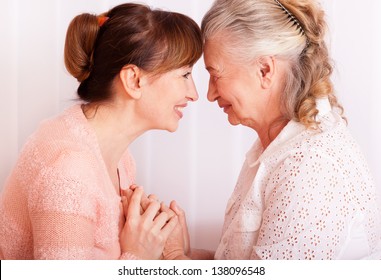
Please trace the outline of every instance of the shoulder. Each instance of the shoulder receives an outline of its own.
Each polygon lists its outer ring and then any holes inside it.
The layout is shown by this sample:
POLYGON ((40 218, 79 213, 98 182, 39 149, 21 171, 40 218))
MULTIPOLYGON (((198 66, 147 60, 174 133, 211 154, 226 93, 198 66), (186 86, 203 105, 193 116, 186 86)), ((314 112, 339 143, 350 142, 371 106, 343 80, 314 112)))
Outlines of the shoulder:
POLYGON ((44 143, 46 145, 53 145, 58 142, 62 143, 67 142, 78 143, 79 145, 84 142, 77 140, 86 139, 90 134, 90 127, 85 117, 82 112, 80 105, 76 104, 64 110, 61 114, 41 122, 37 130, 32 134, 30 138, 32 143, 33 142, 36 144, 44 143))
POLYGON ((321 120, 320 127, 317 129, 300 129, 299 132, 280 144, 278 144, 276 148, 266 153, 265 151, 262 161, 267 163, 269 165, 279 165, 279 163, 286 161, 298 164, 302 162, 311 161, 336 162, 338 158, 348 155, 349 151, 359 148, 358 147, 346 126, 345 122, 340 117, 330 113, 326 118, 321 120))
POLYGON ((352 140, 348 133, 345 124, 338 122, 331 126, 318 130, 314 130, 300 129, 299 132, 266 153, 266 150, 261 160, 260 173, 263 178, 261 180, 264 185, 273 187, 281 185, 307 185, 305 186, 327 185, 329 180, 339 181, 342 183, 347 180, 344 176, 354 167, 348 165, 347 161, 351 155, 349 151, 351 150, 352 140))
POLYGON ((101 180, 100 162, 93 137, 81 118, 78 116, 80 108, 76 105, 68 109, 60 115, 51 119, 45 121, 40 125, 38 129, 28 140, 21 153, 17 164, 12 176, 17 178, 18 183, 28 194, 30 206, 35 209, 47 208, 52 209, 63 209, 70 206, 81 207, 81 200, 83 197, 94 198, 96 194, 97 186, 101 180))
POLYGON ((50 119, 43 121, 38 128, 27 140, 20 154, 19 162, 28 165, 33 165, 37 167, 44 165, 50 166, 62 162, 75 161, 82 162, 87 161, 87 157, 94 157, 91 150, 94 149, 95 141, 94 137, 91 132, 85 118, 80 116, 80 105, 74 105, 59 115, 50 119))
POLYGON ((283 143, 279 148, 270 153, 261 161, 262 165, 263 182, 269 186, 290 185, 308 187, 308 190, 317 186, 339 186, 343 188, 347 185, 354 184, 356 180, 361 181, 363 185, 372 186, 372 177, 367 166, 365 159, 362 155, 357 144, 349 132, 345 123, 338 120, 327 120, 322 122, 324 126, 319 130, 314 131, 306 129, 288 141, 283 143))
POLYGON ((97 163, 93 156, 82 150, 76 150, 72 149, 68 151, 63 150, 59 153, 55 153, 54 160, 51 156, 49 165, 41 164, 38 171, 28 174, 30 178, 35 174, 27 188, 29 206, 32 212, 46 211, 55 212, 62 212, 70 214, 79 214, 94 218, 99 189, 99 185, 103 180, 97 169, 97 163))

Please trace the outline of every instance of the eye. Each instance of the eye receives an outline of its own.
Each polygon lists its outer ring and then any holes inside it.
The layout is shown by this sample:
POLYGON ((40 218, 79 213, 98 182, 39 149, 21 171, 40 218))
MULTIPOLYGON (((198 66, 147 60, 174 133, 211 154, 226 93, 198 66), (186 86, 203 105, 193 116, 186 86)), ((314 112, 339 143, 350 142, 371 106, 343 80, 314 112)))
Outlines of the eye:
POLYGON ((187 79, 188 79, 191 74, 191 72, 188 72, 182 76, 187 79))
POLYGON ((212 75, 210 76, 214 83, 215 82, 219 79, 219 77, 212 75))

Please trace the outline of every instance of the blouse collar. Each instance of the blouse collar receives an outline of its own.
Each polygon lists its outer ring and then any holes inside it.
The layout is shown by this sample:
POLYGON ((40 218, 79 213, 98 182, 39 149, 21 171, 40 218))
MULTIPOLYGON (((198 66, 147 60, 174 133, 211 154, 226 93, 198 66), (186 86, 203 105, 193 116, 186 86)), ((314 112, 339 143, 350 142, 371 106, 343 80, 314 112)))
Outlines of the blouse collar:
MULTIPOLYGON (((301 133, 306 130, 305 126, 299 122, 291 120, 281 131, 278 135, 270 144, 264 152, 259 137, 256 141, 253 146, 250 150, 246 155, 246 157, 249 167, 253 167, 260 163, 262 160, 270 155, 274 154, 275 151, 283 147, 285 143, 286 143, 301 133)), ((318 111, 317 119, 329 113, 332 109, 328 98, 321 98, 316 100, 316 107, 318 111)))

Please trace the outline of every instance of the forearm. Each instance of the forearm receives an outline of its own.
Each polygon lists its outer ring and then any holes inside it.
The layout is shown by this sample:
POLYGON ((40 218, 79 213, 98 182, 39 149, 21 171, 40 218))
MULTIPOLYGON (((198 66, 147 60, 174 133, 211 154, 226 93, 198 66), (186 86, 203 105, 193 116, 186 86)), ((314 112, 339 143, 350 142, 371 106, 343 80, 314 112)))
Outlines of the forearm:
POLYGON ((94 243, 95 223, 83 216, 63 213, 47 212, 31 212, 30 215, 33 226, 33 237, 34 259, 79 259, 83 260, 96 258, 94 247, 94 243))

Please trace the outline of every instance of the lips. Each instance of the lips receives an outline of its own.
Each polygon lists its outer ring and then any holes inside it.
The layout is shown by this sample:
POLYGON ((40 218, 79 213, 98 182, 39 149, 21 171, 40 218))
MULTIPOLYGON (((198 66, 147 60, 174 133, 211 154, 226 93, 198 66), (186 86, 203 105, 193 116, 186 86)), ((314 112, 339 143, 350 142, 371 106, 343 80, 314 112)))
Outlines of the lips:
POLYGON ((228 109, 229 110, 231 106, 230 104, 219 104, 219 107, 222 108, 225 113, 227 113, 228 109))
POLYGON ((182 104, 180 105, 176 105, 174 108, 174 109, 176 113, 179 117, 180 118, 184 117, 183 116, 183 109, 188 105, 186 104, 182 104))

